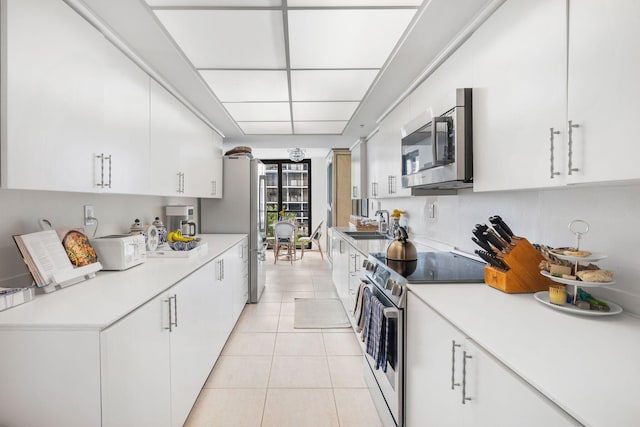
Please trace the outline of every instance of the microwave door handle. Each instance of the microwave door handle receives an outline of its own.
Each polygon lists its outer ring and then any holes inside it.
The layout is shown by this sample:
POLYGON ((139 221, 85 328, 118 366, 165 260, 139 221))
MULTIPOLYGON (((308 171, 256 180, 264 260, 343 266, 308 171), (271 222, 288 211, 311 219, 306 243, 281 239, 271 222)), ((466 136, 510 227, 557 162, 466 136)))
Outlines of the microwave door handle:
POLYGON ((446 130, 445 134, 448 138, 451 122, 451 118, 446 116, 437 116, 432 119, 433 126, 432 129, 432 156, 434 165, 440 165, 448 163, 448 159, 441 160, 438 154, 438 136, 440 132, 438 130, 438 123, 444 123, 446 126, 446 130))

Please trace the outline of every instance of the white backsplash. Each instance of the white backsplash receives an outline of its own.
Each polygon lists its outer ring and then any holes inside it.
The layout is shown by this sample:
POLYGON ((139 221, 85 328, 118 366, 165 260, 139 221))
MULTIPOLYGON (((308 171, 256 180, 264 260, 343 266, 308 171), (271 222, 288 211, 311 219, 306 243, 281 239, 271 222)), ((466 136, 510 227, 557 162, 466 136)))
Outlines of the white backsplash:
POLYGON ((640 262, 638 262, 640 238, 640 230, 637 220, 640 216, 640 184, 635 184, 580 187, 570 187, 562 189, 475 193, 468 189, 460 191, 457 196, 440 196, 418 197, 379 200, 381 208, 389 210, 398 209, 407 211, 411 239, 423 243, 433 240, 449 244, 465 252, 473 252, 477 247, 471 240, 471 231, 476 223, 487 223, 490 216, 498 214, 510 225, 516 235, 525 237, 533 243, 540 243, 554 247, 575 245, 575 237, 568 229, 568 224, 575 219, 582 219, 590 223, 590 231, 582 238, 581 249, 608 254, 609 258, 598 263, 603 268, 613 271, 616 284, 608 288, 589 288, 589 292, 622 305, 625 310, 640 314, 640 262), (428 219, 428 203, 435 203, 436 219, 428 219))
MULTIPOLYGON (((137 217, 145 224, 150 224, 157 215, 163 218, 163 206, 171 204, 190 204, 197 208, 197 200, 192 198, 123 195, 38 191, 0 190, 0 207, 2 214, 0 224, 0 284, 22 283, 29 278, 16 246, 12 238, 13 235, 40 231, 38 219, 47 218, 55 228, 71 227, 69 228, 83 227, 83 205, 92 204, 99 222, 96 236, 129 233, 129 227, 137 217)), ((89 226, 84 229, 90 237, 94 231, 94 226, 89 226)))

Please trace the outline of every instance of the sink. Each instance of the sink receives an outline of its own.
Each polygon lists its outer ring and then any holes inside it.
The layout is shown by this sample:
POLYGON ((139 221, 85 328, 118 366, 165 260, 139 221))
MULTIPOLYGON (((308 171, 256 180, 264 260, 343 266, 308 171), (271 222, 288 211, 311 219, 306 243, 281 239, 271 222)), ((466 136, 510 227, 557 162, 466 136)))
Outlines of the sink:
POLYGON ((344 234, 356 240, 387 240, 391 238, 386 235, 380 233, 376 231, 345 231, 344 234))

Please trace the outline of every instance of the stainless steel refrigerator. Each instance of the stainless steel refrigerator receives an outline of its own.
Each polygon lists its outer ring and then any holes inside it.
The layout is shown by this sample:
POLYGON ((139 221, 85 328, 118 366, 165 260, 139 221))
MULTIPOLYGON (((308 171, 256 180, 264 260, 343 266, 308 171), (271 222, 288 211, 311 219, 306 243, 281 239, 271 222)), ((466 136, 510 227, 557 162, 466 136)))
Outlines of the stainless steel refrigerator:
POLYGON ((200 199, 199 205, 200 229, 202 233, 246 233, 249 238, 249 302, 257 303, 264 289, 266 276, 265 265, 267 216, 266 207, 266 192, 265 169, 264 164, 259 160, 249 158, 245 156, 229 156, 224 158, 223 169, 223 199, 200 199))

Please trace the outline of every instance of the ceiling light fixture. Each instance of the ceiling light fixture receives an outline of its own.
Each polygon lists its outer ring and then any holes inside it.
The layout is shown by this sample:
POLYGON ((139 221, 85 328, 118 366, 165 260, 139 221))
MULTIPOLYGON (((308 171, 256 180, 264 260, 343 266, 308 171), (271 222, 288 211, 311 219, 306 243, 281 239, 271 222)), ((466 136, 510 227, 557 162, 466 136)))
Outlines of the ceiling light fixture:
POLYGON ((299 162, 303 160, 305 156, 306 152, 304 149, 298 148, 291 148, 287 150, 289 155, 289 159, 295 162, 299 162))

